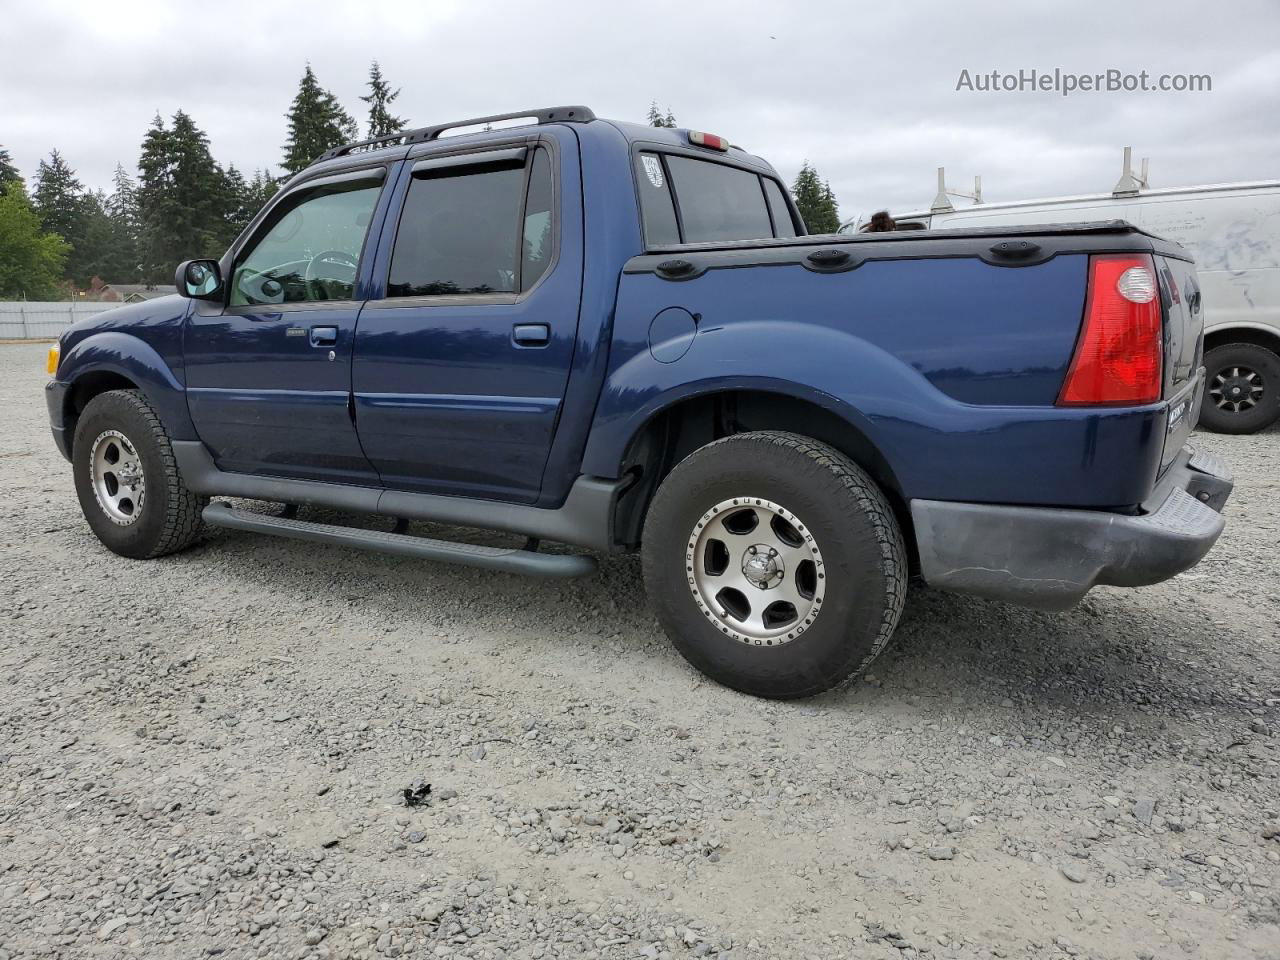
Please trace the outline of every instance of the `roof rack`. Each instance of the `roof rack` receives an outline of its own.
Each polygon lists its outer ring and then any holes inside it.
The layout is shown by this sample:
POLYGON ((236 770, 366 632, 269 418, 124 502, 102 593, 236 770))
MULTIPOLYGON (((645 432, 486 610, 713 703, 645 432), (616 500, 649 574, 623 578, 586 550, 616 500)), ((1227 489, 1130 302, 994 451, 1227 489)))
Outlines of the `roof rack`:
POLYGON ((568 105, 545 108, 537 108, 461 120, 403 131, 388 135, 350 143, 329 149, 316 158, 315 163, 338 157, 392 146, 412 144, 437 139, 444 132, 455 128, 492 123, 516 119, 531 118, 538 124, 562 122, 587 122, 595 119, 595 115, 590 108, 580 105, 568 105))

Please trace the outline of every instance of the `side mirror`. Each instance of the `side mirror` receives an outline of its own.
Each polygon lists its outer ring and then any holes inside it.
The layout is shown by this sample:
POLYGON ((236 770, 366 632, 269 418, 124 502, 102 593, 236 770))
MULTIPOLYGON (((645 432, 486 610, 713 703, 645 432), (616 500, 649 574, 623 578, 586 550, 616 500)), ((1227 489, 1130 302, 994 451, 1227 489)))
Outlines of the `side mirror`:
POLYGON ((186 261, 179 265, 175 274, 175 285, 179 294, 189 298, 205 300, 215 300, 221 297, 223 284, 219 264, 216 260, 202 259, 186 261))

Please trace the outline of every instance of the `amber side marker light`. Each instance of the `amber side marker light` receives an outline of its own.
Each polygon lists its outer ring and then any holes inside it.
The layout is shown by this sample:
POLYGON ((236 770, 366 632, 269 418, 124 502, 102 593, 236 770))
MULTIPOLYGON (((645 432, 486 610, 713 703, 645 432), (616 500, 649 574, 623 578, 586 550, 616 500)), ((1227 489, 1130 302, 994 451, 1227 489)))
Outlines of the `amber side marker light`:
POLYGON ((56 374, 60 357, 60 345, 55 343, 48 350, 46 366, 46 372, 50 375, 56 374))

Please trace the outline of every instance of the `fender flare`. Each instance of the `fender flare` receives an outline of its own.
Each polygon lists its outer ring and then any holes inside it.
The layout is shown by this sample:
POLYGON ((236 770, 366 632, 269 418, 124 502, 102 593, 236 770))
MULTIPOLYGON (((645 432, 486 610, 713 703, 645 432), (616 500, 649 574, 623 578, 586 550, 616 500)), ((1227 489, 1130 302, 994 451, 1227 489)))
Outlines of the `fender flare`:
POLYGON ((604 385, 583 459, 584 474, 615 477, 633 440, 657 416, 675 404, 698 396, 723 392, 750 391, 782 395, 820 407, 846 422, 875 448, 895 474, 899 471, 884 428, 884 419, 911 422, 919 409, 928 408, 942 418, 955 413, 962 405, 941 394, 919 372, 877 346, 848 333, 829 328, 817 328, 784 321, 753 321, 699 332, 687 355, 674 363, 657 362, 648 350, 640 349, 610 372, 604 385), (777 351, 780 342, 789 348, 780 361, 777 351), (756 375, 760 369, 773 369, 771 375, 756 375), (825 357, 823 364, 814 365, 812 357, 825 357), (699 357, 700 347, 708 352, 699 357))
POLYGON ((167 433, 174 440, 194 440, 198 438, 188 410, 184 385, 155 349, 139 338, 119 331, 106 331, 93 334, 78 342, 61 358, 57 378, 69 387, 65 392, 64 423, 70 423, 75 413, 69 408, 76 383, 86 376, 95 373, 112 373, 123 377, 136 384, 156 410, 167 433))

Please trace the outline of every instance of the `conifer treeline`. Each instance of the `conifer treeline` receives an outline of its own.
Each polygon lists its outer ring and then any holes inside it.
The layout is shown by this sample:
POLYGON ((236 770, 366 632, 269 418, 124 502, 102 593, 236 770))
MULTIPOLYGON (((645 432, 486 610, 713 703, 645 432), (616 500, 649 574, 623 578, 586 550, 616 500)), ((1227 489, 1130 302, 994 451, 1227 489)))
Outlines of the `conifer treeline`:
MULTIPOLYGON (((38 165, 29 190, 7 151, 0 147, 0 298, 48 299, 68 296, 99 281, 114 283, 171 283, 175 264, 190 257, 219 256, 278 188, 281 179, 306 167, 323 151, 359 137, 357 123, 332 93, 322 88, 308 63, 287 116, 288 136, 280 166, 285 176, 278 177, 266 168, 248 174, 215 161, 208 138, 190 115, 180 109, 167 119, 157 114, 142 141, 136 177, 118 163, 110 192, 86 189, 65 157, 56 148, 38 165)), ((405 121, 389 111, 400 90, 390 88, 375 60, 368 79, 368 137, 388 135, 403 128, 405 121)))
MULTIPOLYGON (((247 176, 233 165, 224 167, 215 160, 207 136, 186 111, 178 110, 168 120, 157 114, 142 141, 136 177, 118 163, 110 193, 83 187, 70 163, 55 149, 37 167, 30 192, 7 151, 0 147, 0 299, 48 299, 72 296, 98 282, 170 284, 175 264, 190 257, 219 257, 286 178, 304 168, 325 150, 359 138, 359 125, 307 65, 286 116, 288 132, 278 177, 269 169, 259 169, 247 176)), ((835 232, 839 225, 838 209, 830 187, 807 161, 790 189, 811 233, 835 232)), ((389 136, 405 128, 406 120, 390 111, 400 91, 391 87, 375 60, 368 71, 366 138, 389 136)), ((647 119, 655 127, 676 127, 671 108, 663 112, 654 101, 647 119)))

